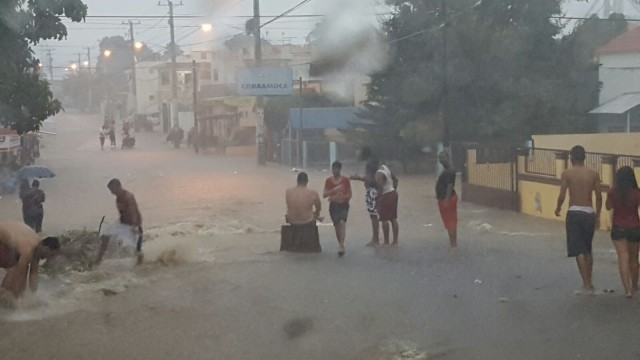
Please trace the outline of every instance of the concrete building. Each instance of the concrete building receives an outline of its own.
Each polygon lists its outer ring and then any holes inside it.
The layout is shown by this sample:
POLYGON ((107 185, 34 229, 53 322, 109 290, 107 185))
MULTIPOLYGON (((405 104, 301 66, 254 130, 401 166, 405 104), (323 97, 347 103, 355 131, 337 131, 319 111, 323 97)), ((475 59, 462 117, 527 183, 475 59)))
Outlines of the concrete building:
POLYGON ((589 112, 597 118, 599 132, 640 132, 640 27, 635 27, 615 38, 597 50, 597 54, 600 65, 599 74, 599 80, 602 85, 599 100, 599 107, 589 112))

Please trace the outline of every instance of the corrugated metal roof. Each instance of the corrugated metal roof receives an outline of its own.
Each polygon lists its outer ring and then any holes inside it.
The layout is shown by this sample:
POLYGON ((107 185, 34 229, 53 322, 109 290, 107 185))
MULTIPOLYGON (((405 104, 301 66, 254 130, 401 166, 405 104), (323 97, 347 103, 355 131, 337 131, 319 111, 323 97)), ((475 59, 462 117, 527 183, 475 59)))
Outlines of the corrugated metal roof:
MULTIPOLYGON (((373 123, 358 117, 357 114, 362 109, 355 107, 343 107, 341 108, 304 108, 302 112, 302 129, 345 129, 357 127, 359 125, 368 125, 373 123)), ((293 129, 300 129, 300 108, 292 108, 289 112, 289 123, 293 129)))
POLYGON ((639 105, 640 105, 640 93, 627 93, 617 97, 602 105, 594 109, 589 112, 591 114, 622 114, 626 112, 639 105))

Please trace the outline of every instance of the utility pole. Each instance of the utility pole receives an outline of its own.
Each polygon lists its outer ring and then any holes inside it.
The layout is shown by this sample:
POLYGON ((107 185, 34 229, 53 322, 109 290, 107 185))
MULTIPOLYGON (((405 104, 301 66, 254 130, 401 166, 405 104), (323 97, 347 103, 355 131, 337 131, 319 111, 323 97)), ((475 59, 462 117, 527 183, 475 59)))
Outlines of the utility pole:
MULTIPOLYGON (((178 125, 178 88, 177 84, 176 61, 177 54, 176 53, 175 33, 174 16, 174 6, 183 6, 182 0, 178 5, 174 5, 173 1, 170 0, 166 3, 169 8, 169 19, 168 23, 170 27, 170 39, 169 52, 171 60, 170 76, 171 82, 171 119, 174 125, 178 125)), ((158 6, 162 6, 161 0, 159 1, 158 6)))
POLYGON ((87 46, 87 62, 88 82, 88 86, 89 108, 89 112, 92 113, 93 109, 93 81, 92 77, 93 77, 91 70, 91 48, 87 46))
POLYGON ((199 138, 198 123, 198 116, 197 112, 198 104, 197 100, 198 82, 197 71, 196 60, 192 60, 192 74, 193 96, 193 108, 194 126, 195 132, 193 133, 192 144, 196 153, 200 152, 199 151, 199 146, 198 142, 199 138))
POLYGON ((49 73, 50 79, 48 80, 52 82, 54 80, 53 75, 53 63, 52 50, 47 50, 48 59, 49 67, 49 73))
POLYGON ((133 104, 133 108, 134 112, 132 122, 133 120, 134 124, 137 119, 137 81, 136 66, 137 62, 135 53, 136 51, 134 31, 133 23, 130 19, 128 22, 129 26, 129 30, 131 45, 132 56, 133 56, 132 63, 133 61, 132 70, 132 82, 133 104))
POLYGON ((300 99, 299 106, 299 129, 297 135, 296 147, 297 163, 298 167, 301 168, 303 167, 302 155, 303 153, 302 136, 302 132, 304 127, 303 118, 303 110, 304 106, 303 91, 303 78, 299 76, 299 101, 300 99))
POLYGON ((444 149, 447 151, 450 145, 449 122, 449 97, 448 74, 448 50, 447 29, 448 27, 447 0, 442 0, 441 5, 441 15, 443 24, 442 27, 443 40, 442 67, 443 65, 442 74, 442 110, 443 136, 442 140, 444 149))
MULTIPOLYGON (((264 137, 264 120, 263 97, 259 95, 256 99, 256 106, 257 116, 256 132, 258 163, 259 165, 263 165, 266 163, 266 159, 264 137)), ((255 47, 254 51, 255 55, 255 67, 260 67, 262 63, 261 29, 260 6, 259 0, 253 0, 254 10, 254 35, 255 47)))
POLYGON ((135 50, 136 52, 135 41, 133 23, 130 19, 128 22, 129 26, 129 30, 131 43, 131 47, 133 55, 132 79, 132 90, 134 97, 137 97, 137 92, 136 71, 136 62, 135 50))

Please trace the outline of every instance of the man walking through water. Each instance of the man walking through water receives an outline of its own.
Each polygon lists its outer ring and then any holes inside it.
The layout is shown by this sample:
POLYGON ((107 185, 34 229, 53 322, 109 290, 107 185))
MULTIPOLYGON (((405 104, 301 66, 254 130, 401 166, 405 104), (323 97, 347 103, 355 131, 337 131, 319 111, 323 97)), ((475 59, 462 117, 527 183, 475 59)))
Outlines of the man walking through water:
POLYGON ((323 197, 328 199, 330 203, 329 210, 330 215, 335 228, 336 235, 339 245, 339 251, 338 253, 340 257, 344 256, 345 252, 344 244, 346 235, 346 222, 348 217, 349 207, 349 201, 352 197, 352 193, 349 179, 341 175, 342 164, 336 160, 332 165, 332 170, 333 176, 328 177, 325 182, 323 197))
POLYGON ((101 234, 101 245, 96 263, 99 264, 102 260, 108 246, 109 241, 113 238, 120 238, 124 245, 132 244, 135 240, 137 264, 142 264, 144 257, 141 249, 143 236, 142 223, 142 218, 137 203, 133 194, 123 188, 119 179, 113 179, 108 182, 108 187, 112 194, 116 196, 116 206, 120 216, 119 221, 106 228, 101 234))
POLYGON ((602 196, 600 188, 600 178, 597 172, 585 166, 585 149, 581 146, 575 146, 570 150, 570 155, 572 167, 563 172, 561 178, 561 187, 557 202, 557 207, 554 214, 559 217, 565 200, 567 188, 569 192, 569 207, 566 217, 567 249, 568 257, 575 257, 580 274, 582 278, 584 291, 588 294, 594 295, 594 288, 592 282, 592 271, 593 267, 592 244, 595 230, 598 226, 598 222, 602 206, 602 196), (596 202, 594 210, 592 193, 595 193, 596 202))
POLYGON ((440 214, 445 227, 448 232, 450 243, 450 249, 453 254, 457 251, 457 224, 458 220, 457 211, 457 195, 454 188, 456 177, 456 172, 451 167, 448 153, 444 151, 438 155, 440 164, 443 166, 444 170, 438 177, 436 185, 436 197, 438 201, 438 205, 440 214))

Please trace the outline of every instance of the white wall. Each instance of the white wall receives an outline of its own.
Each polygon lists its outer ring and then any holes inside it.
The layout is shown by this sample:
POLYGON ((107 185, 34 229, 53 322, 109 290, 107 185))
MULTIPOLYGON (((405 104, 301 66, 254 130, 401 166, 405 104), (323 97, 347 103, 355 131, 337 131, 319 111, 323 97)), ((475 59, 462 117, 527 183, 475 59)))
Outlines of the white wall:
POLYGON ((137 110, 138 114, 149 114, 159 112, 158 94, 157 93, 160 86, 160 72, 152 67, 163 63, 161 62, 140 62, 136 64, 137 104, 137 110))

